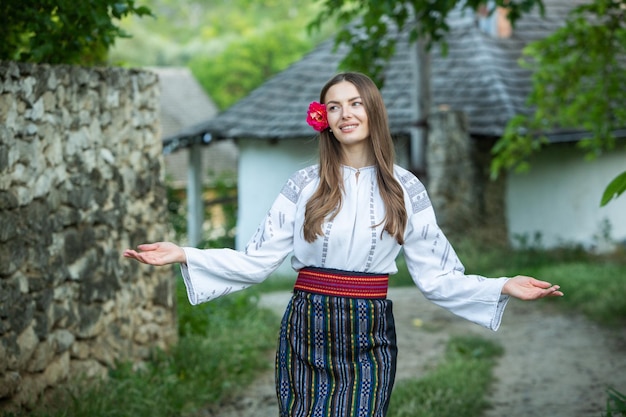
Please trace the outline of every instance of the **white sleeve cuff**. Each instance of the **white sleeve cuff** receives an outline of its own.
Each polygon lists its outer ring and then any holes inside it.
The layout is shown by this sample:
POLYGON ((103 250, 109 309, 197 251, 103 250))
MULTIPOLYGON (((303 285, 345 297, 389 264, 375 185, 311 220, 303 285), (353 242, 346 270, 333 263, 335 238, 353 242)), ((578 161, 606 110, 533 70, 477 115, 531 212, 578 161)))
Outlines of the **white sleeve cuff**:
POLYGON ((500 326, 505 308, 508 303, 510 296, 506 295, 501 295, 496 306, 496 310, 493 317, 490 328, 494 331, 497 331, 500 326))

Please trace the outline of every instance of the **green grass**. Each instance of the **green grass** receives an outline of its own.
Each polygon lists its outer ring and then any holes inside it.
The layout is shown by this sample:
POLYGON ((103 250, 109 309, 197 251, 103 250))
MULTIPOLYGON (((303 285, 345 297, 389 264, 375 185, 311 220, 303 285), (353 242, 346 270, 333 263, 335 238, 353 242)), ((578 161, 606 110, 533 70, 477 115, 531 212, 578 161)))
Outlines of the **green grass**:
POLYGON ((626 325, 626 268, 623 264, 611 263, 593 263, 571 262, 573 263, 546 265, 538 269, 537 276, 554 283, 559 283, 565 293, 565 297, 551 300, 550 303, 562 309, 583 313, 590 319, 605 326, 616 327, 626 325))
POLYGON ((492 379, 492 370, 496 360, 503 352, 500 346, 492 342, 476 337, 456 337, 449 340, 445 357, 435 370, 422 379, 401 381, 395 387, 392 395, 388 417, 470 417, 479 416, 490 405, 485 401, 492 379))

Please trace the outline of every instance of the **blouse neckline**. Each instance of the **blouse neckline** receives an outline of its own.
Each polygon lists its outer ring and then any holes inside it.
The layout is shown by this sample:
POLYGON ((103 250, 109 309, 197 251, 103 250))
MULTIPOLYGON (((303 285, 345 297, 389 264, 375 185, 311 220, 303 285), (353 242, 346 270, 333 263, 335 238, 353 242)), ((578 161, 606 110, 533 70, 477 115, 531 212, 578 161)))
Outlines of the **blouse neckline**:
POLYGON ((344 166, 342 167, 351 171, 358 172, 368 170, 372 170, 376 168, 376 165, 371 165, 359 168, 355 168, 347 165, 341 165, 344 166))

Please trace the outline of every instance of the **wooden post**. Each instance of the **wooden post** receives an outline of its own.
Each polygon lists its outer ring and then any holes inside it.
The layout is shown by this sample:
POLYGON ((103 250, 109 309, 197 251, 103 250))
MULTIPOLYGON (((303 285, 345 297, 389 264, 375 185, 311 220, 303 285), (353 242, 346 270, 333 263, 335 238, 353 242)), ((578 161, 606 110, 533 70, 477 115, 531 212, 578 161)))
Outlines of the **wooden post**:
POLYGON ((426 49, 426 39, 419 38, 415 43, 414 53, 417 61, 417 65, 415 65, 415 77, 417 81, 415 102, 416 108, 415 107, 417 125, 411 129, 410 163, 410 167, 413 172, 420 174, 425 172, 426 168, 426 146, 428 133, 427 120, 431 105, 431 90, 430 86, 431 78, 431 66, 430 55, 426 49))
POLYGON ((204 208, 202 191, 202 145, 195 144, 188 148, 189 156, 187 191, 187 202, 188 206, 187 221, 187 230, 188 246, 196 246, 201 241, 202 237, 204 214, 204 208))

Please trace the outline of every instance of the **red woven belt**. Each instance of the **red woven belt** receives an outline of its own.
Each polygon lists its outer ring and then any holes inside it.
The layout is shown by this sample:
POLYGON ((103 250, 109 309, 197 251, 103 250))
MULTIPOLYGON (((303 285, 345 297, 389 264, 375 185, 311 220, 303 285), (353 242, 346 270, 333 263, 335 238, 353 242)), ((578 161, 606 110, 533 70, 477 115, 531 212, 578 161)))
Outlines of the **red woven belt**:
POLYGON ((299 273, 293 289, 296 290, 326 295, 356 298, 386 298, 388 285, 388 274, 372 274, 332 270, 317 268, 302 268, 299 273))

